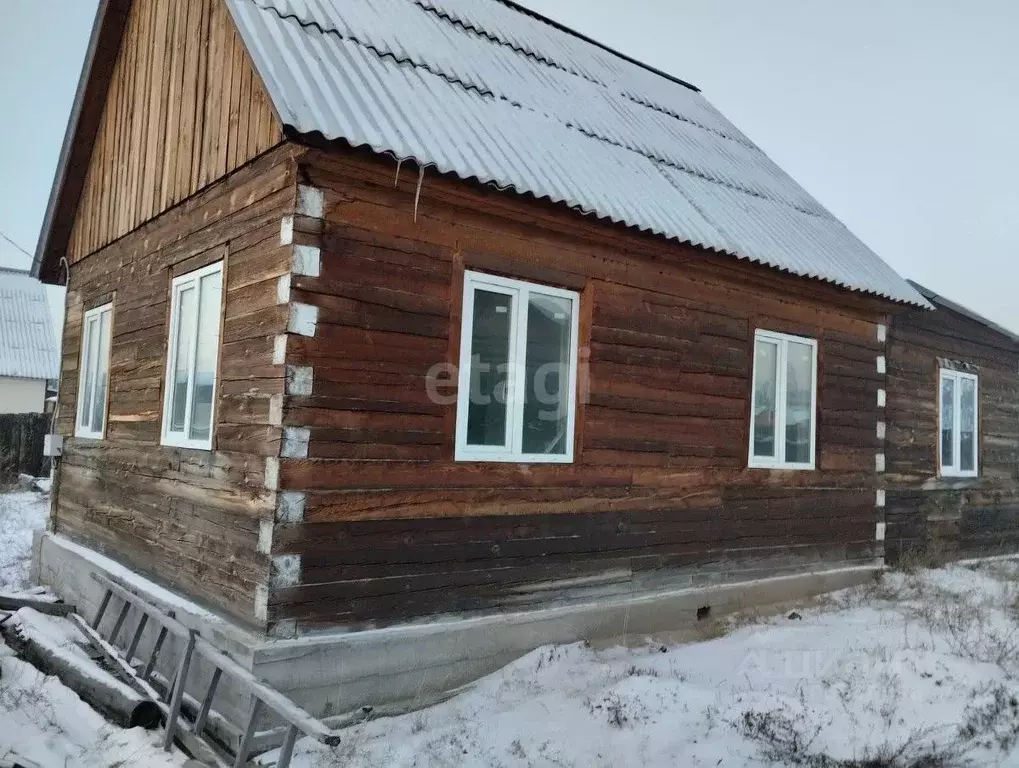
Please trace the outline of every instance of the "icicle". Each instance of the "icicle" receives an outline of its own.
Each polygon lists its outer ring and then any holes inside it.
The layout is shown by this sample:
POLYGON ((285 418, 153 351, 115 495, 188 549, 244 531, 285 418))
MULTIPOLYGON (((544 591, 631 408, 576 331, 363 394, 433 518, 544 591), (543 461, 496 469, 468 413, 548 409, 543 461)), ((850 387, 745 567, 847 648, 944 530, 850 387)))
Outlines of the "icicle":
POLYGON ((419 200, 423 181, 424 171, 424 167, 423 165, 419 167, 419 177, 416 190, 414 206, 414 222, 417 223, 417 216, 419 200))
POLYGON ((402 164, 402 158, 397 158, 397 164, 396 173, 394 179, 394 187, 397 187, 401 168, 402 164))

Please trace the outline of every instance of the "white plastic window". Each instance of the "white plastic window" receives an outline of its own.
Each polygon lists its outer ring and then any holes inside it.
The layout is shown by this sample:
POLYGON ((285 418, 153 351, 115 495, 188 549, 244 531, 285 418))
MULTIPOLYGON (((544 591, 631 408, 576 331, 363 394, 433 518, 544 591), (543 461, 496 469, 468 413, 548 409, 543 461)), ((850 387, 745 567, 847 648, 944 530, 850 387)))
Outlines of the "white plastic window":
POLYGON ((111 324, 113 304, 106 304, 84 313, 80 357, 75 436, 96 439, 102 439, 105 433, 109 371, 111 324))
POLYGON ((940 404, 939 419, 939 449, 940 471, 943 476, 974 477, 978 475, 978 376, 971 374, 942 368, 939 379, 940 404))
POLYGON ((171 291, 171 311, 164 404, 162 435, 164 444, 190 448, 211 449, 219 347, 222 287, 222 261, 174 279, 171 291))
POLYGON ((455 459, 512 462, 572 462, 576 405, 577 347, 579 296, 576 292, 470 271, 465 273, 457 413, 455 459))
POLYGON ((756 468, 815 469, 816 429, 817 342, 813 339, 766 331, 758 330, 755 336, 750 429, 749 466, 756 468))

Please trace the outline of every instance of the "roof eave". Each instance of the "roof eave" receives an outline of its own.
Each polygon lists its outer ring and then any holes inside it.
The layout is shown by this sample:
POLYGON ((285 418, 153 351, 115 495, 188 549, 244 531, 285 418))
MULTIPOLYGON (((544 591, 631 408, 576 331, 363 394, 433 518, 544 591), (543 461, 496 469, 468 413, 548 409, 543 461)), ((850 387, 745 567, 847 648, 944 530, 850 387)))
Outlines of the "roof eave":
POLYGON ((991 320, 980 315, 976 312, 941 295, 911 279, 907 279, 908 283, 930 303, 930 309, 937 310, 939 307, 963 316, 1007 338, 1015 344, 1019 344, 1019 335, 991 320))
POLYGON ((73 214, 80 199, 94 143, 101 119, 107 92, 125 28, 132 0, 100 0, 70 115, 30 274, 44 282, 53 284, 62 283, 59 262, 66 249, 74 223, 73 214))

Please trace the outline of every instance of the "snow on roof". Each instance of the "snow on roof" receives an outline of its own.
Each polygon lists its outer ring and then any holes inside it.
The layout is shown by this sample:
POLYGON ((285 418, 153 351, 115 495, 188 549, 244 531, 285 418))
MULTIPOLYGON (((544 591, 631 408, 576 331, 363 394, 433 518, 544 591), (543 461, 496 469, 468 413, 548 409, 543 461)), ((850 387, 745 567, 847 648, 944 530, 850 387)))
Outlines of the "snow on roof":
POLYGON ((0 376, 37 379, 53 379, 58 377, 58 364, 56 346, 43 284, 25 272, 0 267, 0 376))
POLYGON ((488 184, 564 204, 588 214, 783 270, 907 303, 928 306, 923 297, 784 172, 706 100, 698 90, 509 3, 498 0, 226 0, 246 46, 284 124, 301 134, 320 134, 488 184))

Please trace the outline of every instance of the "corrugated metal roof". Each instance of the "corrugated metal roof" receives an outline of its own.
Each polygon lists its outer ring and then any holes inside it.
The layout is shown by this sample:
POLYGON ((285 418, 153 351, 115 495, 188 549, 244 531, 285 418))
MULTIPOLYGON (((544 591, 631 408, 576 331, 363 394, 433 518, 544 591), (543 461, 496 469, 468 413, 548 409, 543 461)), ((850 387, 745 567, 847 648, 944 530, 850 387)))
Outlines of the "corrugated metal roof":
POLYGON ((58 364, 56 346, 43 284, 25 272, 0 268, 0 376, 39 379, 55 379, 58 375, 58 364))
POLYGON ((588 214, 781 269, 903 302, 927 306, 925 299, 774 163, 693 88, 651 70, 499 0, 227 0, 235 21, 284 123, 301 134, 319 133, 470 179, 565 204, 588 214))
POLYGON ((1014 343, 1019 344, 1019 335, 1005 327, 986 318, 972 310, 940 295, 913 280, 908 280, 909 284, 933 304, 936 308, 940 307, 950 310, 970 319, 1004 336, 1014 343))

